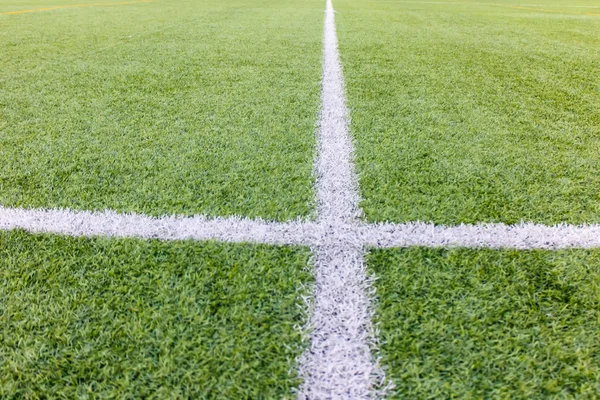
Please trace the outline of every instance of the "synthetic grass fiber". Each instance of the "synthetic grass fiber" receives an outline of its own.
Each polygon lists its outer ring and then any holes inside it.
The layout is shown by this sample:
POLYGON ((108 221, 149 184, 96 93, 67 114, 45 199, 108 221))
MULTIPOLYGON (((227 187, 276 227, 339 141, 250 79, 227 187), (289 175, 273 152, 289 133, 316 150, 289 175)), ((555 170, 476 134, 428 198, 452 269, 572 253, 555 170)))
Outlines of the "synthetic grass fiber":
POLYGON ((313 278, 307 267, 309 252, 302 248, 187 242, 70 238, 53 235, 33 235, 20 231, 0 232, 0 398, 293 398, 291 388, 299 385, 295 361, 305 348, 299 328, 306 323, 300 296, 305 296, 313 278))
MULTIPOLYGON (((308 215, 313 211, 314 193, 312 176, 321 73, 323 2, 314 0, 160 1, 147 3, 66 8, 0 17, 0 204, 9 207, 52 207, 91 210, 133 211, 152 215, 175 214, 239 215, 286 220, 308 215)), ((76 4, 68 1, 21 3, 19 9, 76 4)), ((15 1, 0 0, 0 12, 15 10, 15 1)))
POLYGON ((351 129, 356 141, 357 168, 361 179, 362 205, 368 220, 401 222, 418 220, 446 224, 489 222, 517 223, 523 220, 548 224, 600 222, 600 164, 597 150, 600 146, 600 91, 597 78, 600 73, 600 16, 584 15, 598 9, 581 7, 599 5, 589 1, 552 1, 545 7, 500 0, 490 4, 474 1, 457 2, 338 0, 336 4, 340 48, 352 121, 351 129))
POLYGON ((378 307, 376 321, 379 325, 383 363, 388 366, 387 375, 397 385, 390 398, 501 398, 526 399, 567 398, 599 398, 600 391, 600 251, 577 250, 561 251, 525 251, 410 248, 397 250, 373 250, 368 257, 369 271, 376 276, 378 307))

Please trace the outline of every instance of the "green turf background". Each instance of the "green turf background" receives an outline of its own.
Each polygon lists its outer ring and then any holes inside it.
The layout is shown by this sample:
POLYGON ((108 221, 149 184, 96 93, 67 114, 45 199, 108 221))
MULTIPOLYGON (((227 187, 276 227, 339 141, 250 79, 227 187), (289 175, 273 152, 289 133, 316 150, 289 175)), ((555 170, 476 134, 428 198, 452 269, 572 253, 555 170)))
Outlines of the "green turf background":
POLYGON ((513 223, 524 220, 550 224, 561 222, 577 223, 600 222, 600 87, 597 78, 600 74, 600 16, 588 16, 581 13, 600 13, 600 8, 573 7, 577 5, 595 5, 589 1, 552 1, 544 8, 555 12, 512 8, 520 2, 496 1, 491 5, 475 1, 444 2, 336 0, 334 4, 352 122, 364 209, 368 220, 397 222, 421 220, 447 224, 472 223, 483 221, 513 223))
MULTIPOLYGON (((0 198, 0 204, 12 207, 66 207, 76 209, 134 211, 153 215, 176 214, 240 215, 280 220, 309 215, 313 208, 313 187, 314 133, 319 104, 323 15, 324 3, 316 0, 180 1, 158 0, 151 3, 128 5, 71 8, 15 15, 0 15, 0 198)), ((75 3, 60 0, 20 4, 20 9, 75 3)), ((15 9, 15 1, 0 0, 0 12, 15 9)), ((110 3, 117 0, 99 0, 93 4, 110 3)))
POLYGON ((295 361, 304 349, 299 328, 305 324, 301 296, 306 294, 313 277, 307 266, 309 250, 299 248, 183 242, 71 238, 49 235, 31 235, 20 231, 0 232, 0 398, 117 398, 121 399, 220 398, 293 398, 291 388, 299 384, 295 361))
POLYGON ((410 248, 393 250, 373 250, 368 257, 369 271, 377 277, 375 284, 378 300, 377 323, 380 329, 381 351, 388 376, 397 385, 390 398, 430 399, 434 398, 537 399, 599 398, 600 394, 600 251, 525 251, 410 248))

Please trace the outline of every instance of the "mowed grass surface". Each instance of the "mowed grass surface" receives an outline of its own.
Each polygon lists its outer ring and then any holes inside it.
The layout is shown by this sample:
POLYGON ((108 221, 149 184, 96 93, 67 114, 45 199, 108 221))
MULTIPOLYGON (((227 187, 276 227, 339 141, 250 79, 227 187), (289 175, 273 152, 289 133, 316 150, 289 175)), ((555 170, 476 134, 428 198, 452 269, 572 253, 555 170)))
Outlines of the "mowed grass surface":
POLYGON ((600 251, 517 251, 413 248, 397 250, 374 250, 368 257, 369 268, 378 278, 375 282, 378 300, 377 324, 380 324, 383 364, 388 366, 388 376, 397 386, 390 398, 495 398, 538 399, 547 398, 599 398, 600 391, 600 251))
POLYGON ((514 223, 524 220, 550 224, 561 222, 577 223, 600 222, 600 113, 600 88, 597 78, 600 74, 600 16, 583 15, 595 11, 593 2, 552 1, 545 7, 526 6, 503 0, 486 5, 481 2, 445 2, 337 0, 335 4, 341 55, 346 81, 364 207, 367 219, 371 221, 401 221, 421 220, 447 224, 486 222, 514 223))
POLYGON ((295 361, 305 346, 299 329, 305 322, 301 297, 313 280, 307 268, 309 250, 296 248, 206 243, 71 238, 15 232, 0 232, 0 398, 7 398, 275 398, 293 398, 291 388, 299 384, 295 361))
POLYGON ((4 0, 2 3, 2 10, 0 10, 0 15, 7 15, 43 11, 49 11, 59 9, 75 7, 94 7, 115 6, 151 2, 154 0, 115 0, 111 1, 105 0, 97 2, 82 2, 75 0, 61 0, 57 1, 53 0, 4 0))
MULTIPOLYGON (((315 123, 318 113, 321 70, 323 3, 316 0, 156 1, 149 3, 101 6, 116 1, 98 0, 93 7, 74 7, 0 17, 0 204, 12 207, 54 207, 91 210, 111 209, 156 215, 177 214, 239 215, 284 220, 311 214, 314 195, 312 177, 315 123)), ((71 5, 74 1, 19 2, 19 9, 71 5)), ((0 12, 15 10, 15 1, 0 0, 0 12)))

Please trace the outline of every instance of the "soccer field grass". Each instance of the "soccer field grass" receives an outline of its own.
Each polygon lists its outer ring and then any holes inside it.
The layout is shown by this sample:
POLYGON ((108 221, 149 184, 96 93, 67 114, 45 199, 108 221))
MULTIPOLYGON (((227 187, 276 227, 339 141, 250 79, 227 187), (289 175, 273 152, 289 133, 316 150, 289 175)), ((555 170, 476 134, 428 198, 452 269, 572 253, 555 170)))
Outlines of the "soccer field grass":
POLYGON ((304 349, 300 328, 306 324, 301 297, 307 295, 313 279, 307 266, 308 251, 301 248, 276 248, 265 246, 183 242, 164 243, 157 241, 69 238, 52 235, 36 235, 15 231, 0 234, 0 398, 84 398, 91 395, 102 398, 244 398, 291 398, 291 388, 297 386, 296 359, 304 349))
POLYGON ((0 0, 0 349, 0 398, 296 398, 300 399, 465 398, 600 398, 600 165, 598 161, 600 88, 600 7, 583 0, 508 1, 326 0, 102 0, 88 4, 70 0, 0 0))
POLYGON ((368 220, 400 222, 418 220, 447 224, 485 222, 517 223, 522 220, 550 224, 561 223, 590 223, 600 221, 600 163, 597 156, 600 143, 600 92, 597 78, 599 74, 600 16, 587 15, 595 9, 580 7, 593 2, 553 1, 546 9, 542 5, 519 8, 519 2, 501 1, 492 3, 462 1, 456 2, 341 0, 337 2, 340 49, 345 75, 363 199, 362 205, 368 220))
POLYGON ((515 251, 413 248, 397 250, 374 250, 367 259, 372 273, 377 276, 376 285, 379 304, 376 319, 380 324, 383 361, 389 368, 387 376, 395 382, 396 388, 390 398, 516 398, 520 399, 549 398, 596 398, 600 392, 600 330, 599 321, 600 299, 600 252, 577 250, 555 252, 545 251, 515 251))
MULTIPOLYGON (((155 215, 174 214, 240 215, 285 220, 309 215, 314 208, 313 171, 315 122, 318 115, 323 8, 320 1, 166 1, 121 4, 108 0, 93 3, 95 7, 75 7, 12 15, 0 15, 0 203, 5 206, 70 208, 75 209, 132 211, 155 215)), ((0 0, 0 11, 78 4, 69 1, 20 2, 0 0)))

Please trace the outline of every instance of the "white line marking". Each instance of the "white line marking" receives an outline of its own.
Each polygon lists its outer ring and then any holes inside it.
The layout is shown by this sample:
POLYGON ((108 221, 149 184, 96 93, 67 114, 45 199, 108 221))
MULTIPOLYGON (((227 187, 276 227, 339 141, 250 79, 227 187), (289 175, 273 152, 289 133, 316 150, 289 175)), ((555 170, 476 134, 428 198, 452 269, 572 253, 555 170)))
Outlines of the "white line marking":
POLYGON ((222 218, 208 218, 203 216, 187 217, 167 216, 158 218, 136 214, 122 214, 111 211, 97 212, 62 210, 37 210, 15 209, 0 207, 0 230, 21 229, 36 233, 51 233, 75 236, 102 236, 115 237, 154 238, 164 240, 181 240, 185 239, 202 240, 216 240, 226 242, 247 242, 280 245, 309 245, 317 243, 317 237, 312 237, 319 232, 314 223, 304 222, 273 223, 236 217, 222 218))
POLYGON ((278 245, 298 245, 314 247, 333 246, 342 242, 351 247, 383 248, 420 246, 425 247, 457 247, 476 248, 537 249, 600 248, 600 225, 563 225, 549 226, 532 223, 513 225, 494 223, 446 227, 424 222, 338 225, 334 236, 330 225, 325 223, 301 222, 273 222, 236 217, 221 218, 164 216, 159 218, 136 214, 124 214, 111 211, 97 212, 62 210, 7 208, 0 206, 0 230, 22 229, 34 233, 48 233, 86 237, 101 236, 127 238, 151 238, 163 240, 211 240, 240 243, 258 243, 278 245))
POLYGON ((361 213, 359 206, 358 182, 353 165, 353 148, 348 129, 348 111, 346 107, 342 69, 339 56, 332 1, 328 0, 324 28, 324 56, 321 100, 322 104, 318 142, 319 153, 316 166, 318 206, 317 219, 329 243, 316 246, 314 308, 310 322, 311 338, 310 347, 301 359, 300 374, 303 379, 299 394, 299 399, 365 399, 375 396, 376 383, 383 382, 384 375, 371 354, 371 346, 375 344, 375 337, 371 323, 371 312, 368 294, 369 284, 364 263, 364 247, 355 238, 361 213))
POLYGON ((327 5, 324 34, 324 53, 321 104, 321 114, 318 140, 319 153, 317 161, 317 172, 318 220, 332 225, 357 223, 361 214, 358 205, 360 198, 358 192, 358 180, 355 174, 353 163, 353 147, 348 128, 348 111, 346 107, 342 69, 339 56, 334 17, 334 12, 331 0, 327 0, 327 5))
POLYGON ((588 5, 573 5, 551 4, 532 4, 510 3, 506 3, 500 4, 492 2, 467 2, 445 1, 430 1, 408 0, 369 0, 370 2, 385 3, 412 4, 424 4, 447 5, 465 5, 469 6, 474 5, 503 6, 520 6, 543 7, 572 8, 589 8, 591 9, 600 8, 600 6, 588 5))
POLYGON ((300 374, 304 380, 299 396, 300 399, 365 399, 375 397, 376 383, 383 384, 384 375, 371 354, 371 346, 376 345, 374 332, 371 323, 371 312, 368 295, 370 294, 363 254, 363 246, 351 247, 346 243, 328 246, 319 246, 316 250, 315 273, 316 281, 314 299, 314 308, 310 322, 312 327, 310 347, 301 359, 300 374))
POLYGON ((484 223, 473 225, 461 225, 452 227, 438 226, 426 223, 418 222, 402 224, 382 224, 364 225, 361 235, 363 243, 367 246, 381 248, 418 246, 429 247, 451 247, 528 249, 600 248, 600 225, 586 225, 576 226, 564 224, 555 226, 548 226, 532 223, 523 223, 516 225, 508 225, 500 223, 484 223))

